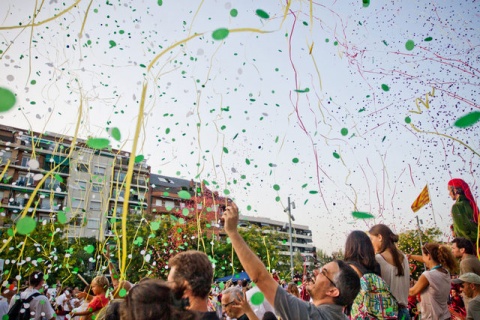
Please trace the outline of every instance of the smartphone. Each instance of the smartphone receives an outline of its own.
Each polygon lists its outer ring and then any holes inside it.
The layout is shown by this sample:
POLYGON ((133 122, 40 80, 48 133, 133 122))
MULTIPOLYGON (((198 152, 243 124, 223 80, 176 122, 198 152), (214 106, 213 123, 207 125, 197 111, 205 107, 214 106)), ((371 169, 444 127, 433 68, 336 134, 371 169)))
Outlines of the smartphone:
POLYGON ((223 215, 226 209, 226 205, 219 205, 219 217, 218 224, 220 228, 223 228, 224 226, 224 220, 223 215))
POLYGON ((226 204, 220 204, 219 207, 219 218, 218 223, 219 227, 224 227, 224 220, 223 215, 226 210, 226 207, 230 205, 232 202, 232 200, 228 198, 227 199, 226 204))

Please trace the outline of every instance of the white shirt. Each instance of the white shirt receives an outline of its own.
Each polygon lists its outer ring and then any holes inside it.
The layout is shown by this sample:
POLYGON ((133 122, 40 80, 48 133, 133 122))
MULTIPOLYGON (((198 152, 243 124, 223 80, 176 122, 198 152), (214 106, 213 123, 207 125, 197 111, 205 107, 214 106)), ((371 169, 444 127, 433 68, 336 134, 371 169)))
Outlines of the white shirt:
MULTIPOLYGON (((50 319, 54 318, 54 311, 48 299, 45 295, 40 295, 32 299, 30 303, 30 310, 31 314, 34 314, 34 319, 39 320, 43 317, 50 319)), ((26 299, 39 290, 28 287, 25 291, 21 292, 20 297, 22 299, 26 299)), ((18 294, 12 297, 9 307, 10 309, 13 305, 18 298, 18 294)))
POLYGON ((6 299, 2 296, 0 296, 0 319, 4 318, 2 317, 7 314, 9 309, 9 305, 6 299))

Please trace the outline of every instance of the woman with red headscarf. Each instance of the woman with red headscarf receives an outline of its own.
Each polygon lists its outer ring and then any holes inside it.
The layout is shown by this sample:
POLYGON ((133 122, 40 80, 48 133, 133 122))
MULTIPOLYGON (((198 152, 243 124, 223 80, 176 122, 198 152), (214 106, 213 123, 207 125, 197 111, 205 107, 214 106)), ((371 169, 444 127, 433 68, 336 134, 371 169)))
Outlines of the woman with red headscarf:
POLYGON ((451 211, 453 222, 453 231, 455 237, 461 237, 469 239, 473 243, 477 243, 478 217, 479 211, 469 187, 467 183, 461 179, 453 179, 448 182, 449 196, 456 201, 452 207, 451 211))

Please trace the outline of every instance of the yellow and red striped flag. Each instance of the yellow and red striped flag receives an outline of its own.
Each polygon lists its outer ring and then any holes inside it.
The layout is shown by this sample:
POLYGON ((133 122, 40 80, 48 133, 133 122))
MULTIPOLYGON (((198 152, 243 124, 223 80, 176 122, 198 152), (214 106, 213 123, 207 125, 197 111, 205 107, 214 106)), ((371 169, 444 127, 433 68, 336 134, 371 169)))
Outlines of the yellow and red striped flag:
POLYGON ((430 200, 428 188, 428 184, 427 184, 416 199, 411 206, 412 210, 415 212, 416 212, 424 206, 430 202, 430 200))

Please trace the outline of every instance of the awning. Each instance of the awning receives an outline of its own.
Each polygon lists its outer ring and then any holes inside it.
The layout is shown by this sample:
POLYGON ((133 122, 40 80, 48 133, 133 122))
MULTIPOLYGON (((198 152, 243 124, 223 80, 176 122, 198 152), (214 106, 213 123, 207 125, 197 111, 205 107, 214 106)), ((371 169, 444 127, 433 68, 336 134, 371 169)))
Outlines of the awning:
POLYGON ((237 281, 240 280, 245 280, 250 281, 250 279, 247 273, 245 272, 240 272, 240 273, 216 279, 214 280, 217 282, 225 282, 229 280, 237 281))

